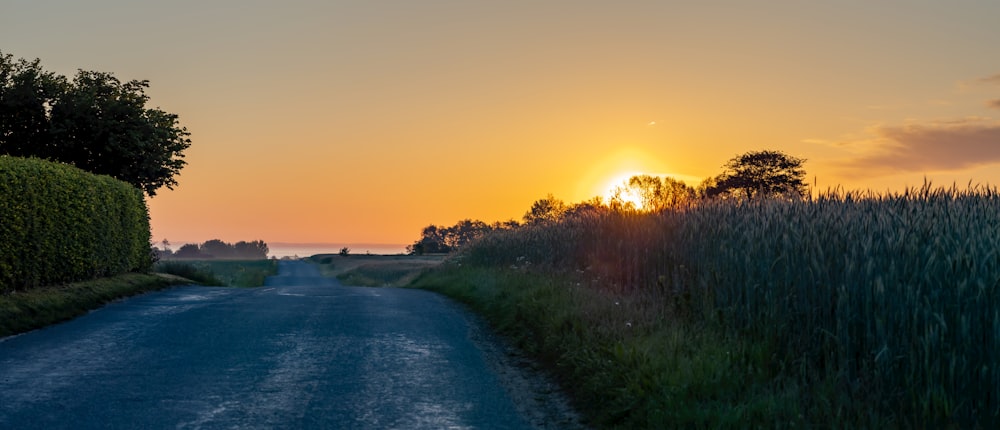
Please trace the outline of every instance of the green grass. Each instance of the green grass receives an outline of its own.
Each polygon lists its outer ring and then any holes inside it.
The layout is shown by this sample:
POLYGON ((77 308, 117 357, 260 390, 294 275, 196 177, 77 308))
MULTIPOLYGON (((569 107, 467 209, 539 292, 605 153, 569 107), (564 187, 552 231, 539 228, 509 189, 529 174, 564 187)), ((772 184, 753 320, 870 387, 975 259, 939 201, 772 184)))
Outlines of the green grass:
POLYGON ((769 356, 750 344, 727 334, 720 328, 710 323, 679 323, 668 316, 670 309, 648 298, 611 293, 578 283, 579 279, 568 276, 552 276, 506 268, 461 267, 456 264, 446 264, 421 276, 411 286, 439 292, 465 303, 487 319, 494 328, 553 372, 592 425, 602 428, 733 428, 772 427, 774 423, 805 425, 795 387, 783 386, 765 373, 769 356))
POLYGON ((134 273, 60 286, 38 288, 22 292, 0 295, 0 338, 71 319, 114 300, 189 282, 186 280, 168 276, 134 273))
POLYGON ((16 334, 73 318, 114 300, 175 285, 194 283, 205 285, 226 285, 240 287, 252 287, 262 285, 266 277, 276 273, 278 262, 271 260, 239 261, 214 261, 164 261, 157 263, 155 270, 161 274, 129 274, 60 286, 36 288, 26 291, 0 295, 0 337, 16 334))
POLYGON ((600 212, 566 218, 558 222, 493 233, 466 247, 448 263, 416 280, 415 286, 441 291, 473 305, 505 333, 554 369, 596 426, 614 428, 741 428, 752 427, 921 428, 995 428, 1000 422, 1000 255, 996 250, 1000 239, 1000 194, 993 188, 935 189, 928 186, 899 194, 831 193, 812 200, 716 201, 664 214, 600 212))
POLYGON ((255 287, 263 285, 266 277, 276 274, 277 270, 277 262, 273 260, 166 260, 156 263, 154 271, 180 276, 191 280, 201 285, 210 286, 255 287))

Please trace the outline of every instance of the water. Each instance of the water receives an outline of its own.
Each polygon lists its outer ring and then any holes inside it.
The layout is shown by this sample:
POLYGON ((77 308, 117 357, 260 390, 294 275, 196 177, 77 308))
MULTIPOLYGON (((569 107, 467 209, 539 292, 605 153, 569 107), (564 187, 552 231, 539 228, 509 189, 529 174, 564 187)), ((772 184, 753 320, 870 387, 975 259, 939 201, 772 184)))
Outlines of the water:
POLYGON ((278 258, 287 257, 306 257, 318 254, 334 254, 339 253, 341 249, 345 247, 349 248, 352 254, 369 254, 389 255, 405 253, 406 244, 354 244, 332 243, 287 243, 278 242, 274 243, 268 243, 269 251, 269 257, 274 257, 278 258))

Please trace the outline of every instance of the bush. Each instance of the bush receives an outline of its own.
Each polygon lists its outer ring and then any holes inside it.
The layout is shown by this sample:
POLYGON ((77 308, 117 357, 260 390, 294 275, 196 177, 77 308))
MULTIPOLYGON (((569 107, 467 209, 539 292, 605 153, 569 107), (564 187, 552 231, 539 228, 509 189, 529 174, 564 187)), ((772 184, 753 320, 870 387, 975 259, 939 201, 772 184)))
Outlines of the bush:
POLYGON ((0 156, 0 240, 0 293, 114 275, 127 272, 148 270, 152 263, 148 211, 141 191, 124 182, 105 176, 94 175, 70 166, 41 160, 0 156))

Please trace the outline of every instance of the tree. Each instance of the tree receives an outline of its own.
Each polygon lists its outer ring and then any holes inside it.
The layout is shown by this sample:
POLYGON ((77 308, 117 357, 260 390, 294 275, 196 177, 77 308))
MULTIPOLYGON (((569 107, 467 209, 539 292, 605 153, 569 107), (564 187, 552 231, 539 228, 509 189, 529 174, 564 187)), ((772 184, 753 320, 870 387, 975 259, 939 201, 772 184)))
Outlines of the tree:
POLYGON ((178 124, 178 116, 156 109, 145 107, 150 98, 144 92, 150 82, 135 80, 122 82, 109 73, 79 70, 71 83, 64 77, 42 71, 39 60, 14 62, 11 56, 0 53, 0 153, 23 157, 32 156, 67 163, 94 173, 108 175, 129 183, 153 197, 160 187, 173 188, 177 183, 175 177, 185 164, 183 151, 190 146, 189 132, 178 124))
POLYGON ((197 244, 185 244, 180 247, 173 255, 174 258, 188 258, 190 259, 205 258, 205 254, 202 254, 197 244))
POLYGON ((534 224, 542 222, 553 221, 558 220, 567 209, 566 204, 561 200, 557 199, 550 193, 546 198, 537 200, 534 202, 529 210, 523 217, 526 224, 534 224))
POLYGON ((418 255, 443 253, 447 253, 451 251, 445 243, 445 237, 446 229, 432 224, 424 228, 421 233, 421 238, 412 245, 407 247, 408 253, 418 255))
POLYGON ((234 258, 234 250, 232 245, 216 238, 205 242, 200 246, 200 251, 203 253, 215 258, 225 259, 234 258))
POLYGON ((609 203, 614 208, 626 208, 630 202, 626 202, 623 195, 628 194, 637 198, 639 209, 648 212, 656 212, 681 207, 693 201, 696 195, 695 190, 683 182, 667 176, 662 177, 649 175, 635 175, 630 178, 624 187, 617 188, 609 203))
POLYGON ((237 242, 233 247, 234 257, 242 259, 266 259, 269 252, 269 247, 264 241, 259 240, 249 242, 245 241, 237 242))
POLYGON ((65 93, 68 85, 65 78, 43 70, 38 59, 31 62, 21 59, 15 62, 11 55, 5 55, 0 51, 0 153, 21 157, 34 156, 41 158, 48 158, 55 152, 50 127, 49 116, 52 106, 61 94, 65 93))
POLYGON ((783 196, 802 197, 808 192, 804 180, 805 172, 801 165, 807 160, 790 156, 779 151, 764 150, 745 153, 730 160, 723 166, 727 169, 719 176, 712 179, 712 183, 705 182, 705 196, 710 197, 734 197, 757 198, 783 196))

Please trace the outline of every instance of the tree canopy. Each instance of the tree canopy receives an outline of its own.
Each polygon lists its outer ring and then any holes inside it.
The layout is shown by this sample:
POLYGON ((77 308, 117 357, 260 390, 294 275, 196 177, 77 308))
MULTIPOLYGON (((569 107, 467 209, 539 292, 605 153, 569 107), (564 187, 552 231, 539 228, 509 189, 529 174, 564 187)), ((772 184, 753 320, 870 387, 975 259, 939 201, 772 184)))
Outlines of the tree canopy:
POLYGON ((537 200, 533 203, 530 209, 524 214, 523 219, 526 224, 535 224, 548 221, 554 221, 559 219, 567 209, 566 204, 561 200, 556 198, 550 193, 546 198, 537 200))
POLYGON ((805 172, 802 166, 806 160, 788 155, 779 151, 763 150, 747 152, 731 159, 724 165, 726 170, 719 176, 707 179, 703 185, 703 191, 707 197, 727 197, 731 196, 751 198, 783 196, 802 197, 808 192, 804 180, 805 172))
POLYGON ((234 259, 238 260, 253 259, 266 259, 269 252, 269 246, 263 240, 247 241, 241 241, 234 244, 217 239, 213 239, 200 244, 186 244, 182 246, 175 252, 168 250, 169 242, 164 240, 163 249, 159 250, 161 258, 214 259, 234 259))
POLYGON ((150 82, 135 80, 123 82, 110 73, 79 70, 72 80, 43 70, 38 59, 14 61, 12 55, 0 53, 0 154, 24 157, 36 157, 70 164, 93 173, 108 175, 129 183, 153 197, 162 186, 172 190, 177 183, 175 177, 185 164, 183 151, 190 146, 189 131, 179 125, 177 115, 146 106, 150 98, 144 93, 150 82))
POLYGON ((628 208, 631 202, 626 201, 624 195, 628 193, 634 196, 639 200, 637 209, 647 212, 656 212, 681 207, 694 201, 696 196, 695 190, 683 182, 668 176, 663 177, 650 175, 636 175, 629 178, 628 182, 622 186, 617 188, 609 200, 609 206, 618 209, 628 208))

